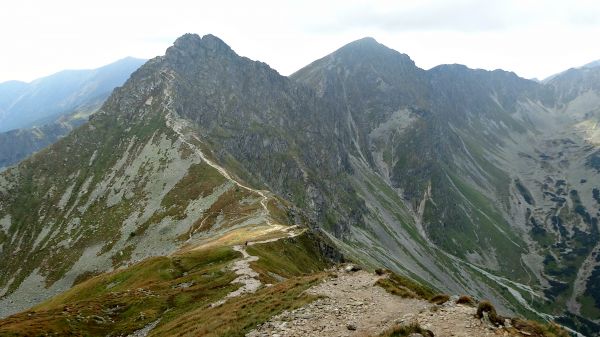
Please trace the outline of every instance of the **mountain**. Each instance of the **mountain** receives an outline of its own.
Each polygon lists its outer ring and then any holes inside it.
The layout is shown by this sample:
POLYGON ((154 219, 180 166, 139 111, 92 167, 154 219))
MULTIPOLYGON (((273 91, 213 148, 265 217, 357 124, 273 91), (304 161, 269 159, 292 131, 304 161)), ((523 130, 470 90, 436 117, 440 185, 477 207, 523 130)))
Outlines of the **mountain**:
POLYGON ((95 70, 66 71, 35 81, 29 84, 15 81, 0 84, 0 105, 7 110, 0 109, 0 129, 7 130, 11 125, 20 127, 9 131, 0 132, 0 169, 13 165, 37 151, 53 143, 75 128, 86 122, 90 114, 97 110, 115 87, 123 84, 130 74, 142 64, 144 60, 127 58, 95 70), (23 124, 24 120, 35 121, 36 126, 27 123, 23 124))
MULTIPOLYGON (((425 72, 408 66, 403 72, 384 67, 392 63, 365 57, 356 62, 357 46, 381 56, 391 54, 388 49, 368 39, 353 43, 297 72, 291 77, 311 85, 324 97, 338 95, 337 100, 350 107, 348 116, 357 127, 354 144, 368 143, 368 148, 358 145, 362 160, 350 160, 366 168, 354 170, 379 176, 379 183, 359 189, 369 209, 374 210, 386 231, 374 235, 377 220, 373 219, 366 227, 371 231, 356 236, 355 245, 367 244, 358 250, 380 261, 401 261, 405 267, 409 258, 391 253, 400 246, 405 249, 419 240, 392 240, 389 235, 402 224, 387 214, 400 213, 403 205, 413 217, 415 229, 431 247, 462 263, 452 281, 445 279, 441 289, 452 287, 453 281, 468 289, 471 282, 459 281, 457 275, 469 275, 468 279, 483 277, 492 288, 485 296, 509 298, 506 305, 516 311, 541 309, 554 314, 565 314, 564 321, 571 321, 573 312, 598 321, 595 270, 599 236, 597 225, 598 208, 597 197, 598 183, 596 126, 598 122, 597 72, 587 69, 568 71, 544 85, 520 78, 510 72, 473 70, 460 65, 442 65, 425 72), (401 198, 401 205, 375 203, 372 190, 379 192, 390 187, 392 196, 401 198), (398 101, 386 106, 381 99, 370 102, 376 96, 394 97, 398 101), (408 88, 417 88, 415 95, 398 83, 400 79, 412 79, 408 88), (384 244, 381 250, 367 248, 384 244), (498 276, 509 278, 513 282, 507 282, 498 276), (569 310, 561 312, 564 304, 569 310), (514 307, 516 303, 526 308, 514 307)), ((430 277, 425 272, 435 270, 428 263, 425 268, 415 266, 410 269, 429 281, 445 273, 436 272, 430 277)), ((414 247, 413 258, 422 265, 427 256, 414 247)), ((446 270, 452 265, 438 256, 436 260, 446 270)), ((399 54, 394 65, 409 65, 399 54)), ((357 176, 357 185, 369 179, 357 176)), ((598 328, 591 322, 591 332, 598 328)), ((481 290, 470 289, 471 294, 481 290)))
POLYGON ((27 83, 15 81, 0 83, 0 131, 5 131, 33 126, 39 126, 54 121, 61 115, 70 113, 77 109, 93 110, 92 107, 99 107, 116 86, 122 85, 132 72, 146 61, 129 57, 99 68, 91 70, 67 70, 27 83))
POLYGON ((594 61, 584 65, 582 68, 592 68, 599 67, 600 65, 600 60, 595 60, 597 61, 594 61))
POLYGON ((70 114, 60 116, 56 121, 46 124, 29 128, 12 130, 0 133, 0 170, 13 165, 26 158, 32 154, 54 143, 59 139, 66 135, 75 128, 85 123, 90 115, 95 111, 80 110, 70 114))
POLYGON ((0 323, 12 329, 34 315, 36 327, 81 333, 88 322, 100 327, 97 334, 118 331, 123 335, 145 327, 156 336, 176 328, 190 334, 201 329, 195 322, 229 312, 248 316, 247 304, 272 306, 272 314, 256 309, 261 316, 239 328, 246 332, 285 309, 300 307, 298 293, 322 279, 315 275, 332 264, 347 259, 368 268, 386 267, 396 273, 380 281, 428 297, 420 287, 492 300, 501 314, 558 320, 592 336, 599 321, 596 289, 598 236, 598 144, 589 140, 597 122, 595 90, 586 83, 558 77, 546 85, 521 78, 511 72, 475 70, 459 65, 442 65, 426 71, 417 67, 408 56, 388 48, 371 38, 355 41, 285 78, 266 64, 241 57, 217 37, 185 34, 161 56, 147 62, 113 93, 88 123, 37 154, 0 174, 0 272, 1 315, 10 315, 46 300, 26 313, 12 316, 0 323), (281 296, 287 300, 273 304, 261 296, 281 296), (239 288, 244 300, 227 300, 239 288))
MULTIPOLYGON (((33 153, 53 143, 68 133, 73 129, 73 124, 66 122, 57 122, 39 127, 35 127, 28 129, 21 129, 8 131, 0 134, 0 170, 12 165, 27 157, 33 153)), ((82 119, 79 123, 83 123, 82 119)))

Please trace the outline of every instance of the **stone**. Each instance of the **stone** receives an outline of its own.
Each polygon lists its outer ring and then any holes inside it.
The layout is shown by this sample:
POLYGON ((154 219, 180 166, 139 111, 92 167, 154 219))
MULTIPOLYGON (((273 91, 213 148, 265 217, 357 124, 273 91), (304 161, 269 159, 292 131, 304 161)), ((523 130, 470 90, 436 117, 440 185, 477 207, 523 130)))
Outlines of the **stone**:
POLYGON ((355 272, 360 270, 362 269, 358 266, 352 264, 348 264, 344 269, 345 272, 355 272))

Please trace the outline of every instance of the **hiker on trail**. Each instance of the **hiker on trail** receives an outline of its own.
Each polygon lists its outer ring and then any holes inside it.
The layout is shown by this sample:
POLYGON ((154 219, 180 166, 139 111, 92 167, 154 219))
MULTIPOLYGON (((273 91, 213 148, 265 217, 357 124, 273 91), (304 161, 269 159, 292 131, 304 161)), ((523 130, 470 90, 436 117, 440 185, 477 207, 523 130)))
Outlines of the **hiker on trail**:
POLYGON ((248 241, 246 241, 245 244, 246 248, 248 245, 248 241))

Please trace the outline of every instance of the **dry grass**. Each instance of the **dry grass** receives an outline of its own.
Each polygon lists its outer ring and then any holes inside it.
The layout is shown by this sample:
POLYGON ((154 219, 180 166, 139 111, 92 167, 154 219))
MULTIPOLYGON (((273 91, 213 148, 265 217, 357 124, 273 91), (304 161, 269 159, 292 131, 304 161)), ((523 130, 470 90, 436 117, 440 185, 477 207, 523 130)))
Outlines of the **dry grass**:
POLYGON ((386 274, 386 270, 381 268, 377 268, 379 269, 375 269, 375 274, 379 276, 382 276, 386 274))
POLYGON ((271 317, 287 310, 291 310, 304 305, 316 299, 316 297, 303 294, 305 290, 327 276, 323 273, 314 275, 291 279, 268 288, 264 288, 253 294, 246 295, 227 302, 221 306, 213 308, 198 308, 182 315, 166 324, 158 326, 149 337, 165 336, 243 336, 259 324, 266 321, 271 317))
MULTIPOLYGON (((554 323, 544 324, 537 322, 514 317, 511 321, 512 327, 505 327, 510 333, 524 335, 535 337, 569 337, 570 335, 563 329, 554 323)), ((482 314, 486 313, 492 323, 498 326, 503 326, 505 321, 504 317, 498 315, 493 305, 488 301, 483 301, 479 303, 477 310, 476 317, 480 319, 485 315, 482 314)))
POLYGON ((491 323, 495 325, 500 326, 504 325, 504 319, 502 316, 498 315, 494 306, 488 301, 483 301, 478 304, 477 310, 476 317, 480 319, 484 318, 484 313, 487 313, 487 315, 491 323))
POLYGON ((419 298, 429 300, 433 298, 435 294, 433 290, 406 277, 394 273, 390 271, 386 271, 389 277, 382 278, 377 281, 376 284, 384 289, 391 294, 406 298, 419 298))
POLYGON ((426 337, 435 337, 431 331, 421 328, 417 323, 406 325, 397 325, 383 332, 379 337, 405 337, 411 335, 409 334, 418 333, 426 337))
POLYGON ((232 283, 236 276, 224 267, 240 255, 224 246, 223 248, 170 257, 156 257, 145 260, 128 268, 94 277, 75 286, 68 291, 53 298, 25 312, 0 320, 0 336, 39 336, 43 335, 66 336, 86 336, 127 335, 158 319, 169 309, 170 314, 181 313, 217 300, 240 286, 232 283), (188 287, 179 287, 180 284, 188 284, 188 287))
POLYGON ((465 295, 461 296, 460 296, 456 302, 457 304, 461 304, 471 306, 476 306, 476 302, 472 297, 465 295))
POLYGON ((330 265, 321 254, 319 247, 307 233, 297 237, 249 247, 260 259, 252 265, 259 274, 260 280, 277 283, 270 287, 263 287, 256 292, 233 299, 218 307, 209 306, 241 286, 231 282, 237 277, 228 267, 240 254, 229 247, 213 247, 200 250, 190 250, 168 257, 153 257, 127 268, 93 277, 75 286, 70 290, 47 301, 28 311, 0 320, 0 336, 125 336, 159 319, 160 323, 153 331, 152 336, 239 336, 284 310, 295 308, 312 301, 316 297, 303 294, 306 289, 328 275, 321 271, 330 265), (283 274, 288 280, 278 283, 270 277, 275 273, 283 274))
POLYGON ((516 330, 526 332, 530 334, 529 336, 538 337, 568 337, 571 335, 559 326, 554 323, 544 324, 528 320, 517 318, 512 318, 511 323, 516 330))
POLYGON ((440 294, 433 296, 429 301, 432 303, 439 305, 441 305, 449 301, 450 297, 449 295, 445 294, 440 294))

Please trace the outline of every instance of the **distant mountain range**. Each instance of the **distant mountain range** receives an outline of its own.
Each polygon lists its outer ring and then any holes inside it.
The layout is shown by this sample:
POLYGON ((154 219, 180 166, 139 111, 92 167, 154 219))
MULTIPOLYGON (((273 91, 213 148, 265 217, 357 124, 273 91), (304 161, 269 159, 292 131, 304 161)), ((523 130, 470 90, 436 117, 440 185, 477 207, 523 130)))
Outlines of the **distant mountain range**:
POLYGON ((143 64, 146 60, 131 58, 126 58, 100 68, 89 70, 66 70, 28 83, 16 81, 0 83, 0 131, 6 131, 14 129, 43 125, 58 119, 59 115, 71 113, 75 110, 87 110, 100 105, 112 91, 116 87, 124 83, 131 73, 143 64))
POLYGON ((115 87, 122 85, 132 72, 141 66, 146 60, 131 58, 125 58, 103 67, 91 70, 68 70, 27 83, 14 81, 0 83, 0 132, 0 169, 15 164, 33 153, 53 143, 76 127, 86 122, 89 115, 99 108, 115 87))
POLYGON ((243 335, 284 309, 261 306, 274 296, 290 308, 299 306, 300 288, 333 261, 350 260, 366 268, 388 268, 411 282, 442 292, 492 300, 500 313, 559 322, 592 337, 600 332, 600 128, 600 67, 572 68, 539 84, 503 70, 474 70, 462 65, 441 65, 429 70, 420 69, 409 57, 368 38, 354 41, 285 78, 265 64, 238 55, 218 37, 184 34, 163 55, 148 61, 115 90, 88 123, 0 175, 0 315, 10 315, 43 302, 29 311, 0 320, 0 331, 14 332, 28 322, 40 332, 127 335, 140 329, 150 335, 195 335, 228 314, 255 318, 230 334, 243 335), (261 292, 282 292, 257 298, 261 292))

